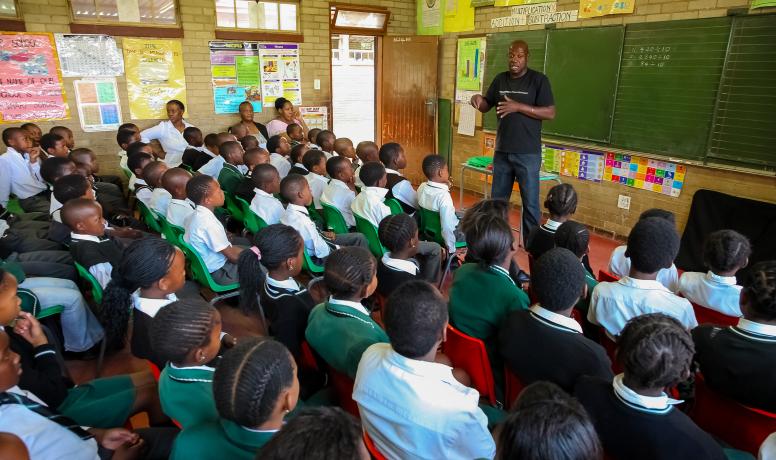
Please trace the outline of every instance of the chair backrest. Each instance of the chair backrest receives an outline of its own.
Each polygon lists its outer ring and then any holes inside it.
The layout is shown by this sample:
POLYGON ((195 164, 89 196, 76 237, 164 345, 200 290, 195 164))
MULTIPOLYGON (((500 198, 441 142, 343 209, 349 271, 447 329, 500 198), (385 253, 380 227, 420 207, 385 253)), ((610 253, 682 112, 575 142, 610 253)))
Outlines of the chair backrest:
POLYGON ((308 369, 315 371, 319 370, 318 362, 312 349, 308 342, 305 339, 301 344, 300 362, 299 366, 303 368, 308 369))
POLYGON ((716 392, 708 387, 702 375, 697 373, 695 386, 696 398, 690 415, 697 425, 704 430, 735 448, 757 455, 759 448, 767 436, 776 431, 776 413, 771 413, 742 405, 716 392))
POLYGON ((157 214, 162 232, 165 237, 167 241, 176 246, 180 246, 179 242, 182 238, 183 234, 185 233, 185 229, 172 224, 163 216, 157 214))
POLYGON ((224 192, 225 198, 225 206, 230 215, 231 215, 240 222, 244 222, 244 217, 243 210, 239 203, 235 200, 236 196, 228 192, 224 192))
POLYGON ((739 317, 729 316, 719 312, 691 302, 694 310, 697 321, 700 324, 711 324, 727 326, 734 326, 739 322, 739 317))
POLYGON ((304 250, 303 267, 304 271, 305 270, 313 276, 321 274, 324 272, 324 267, 315 263, 310 256, 306 248, 304 250))
POLYGON ((149 369, 154 377, 155 380, 158 384, 161 372, 157 365, 150 361, 146 360, 146 361, 148 365, 149 369))
POLYGON ((239 284, 235 283, 228 285, 220 285, 213 280, 205 264, 201 257, 194 248, 187 243, 183 238, 179 238, 180 247, 189 261, 192 274, 192 276, 200 285, 218 293, 235 290, 239 288, 239 284))
POLYGON ((386 458, 383 454, 379 452, 373 441, 366 430, 363 430, 363 440, 366 447, 371 457, 377 460, 386 460, 386 458))
POLYGON ((77 262, 74 262, 76 268, 78 273, 90 286, 91 294, 95 304, 99 306, 102 303, 103 291, 102 287, 96 279, 87 269, 77 262))
POLYGON ((266 222, 253 211, 250 207, 250 203, 249 203, 241 197, 235 196, 235 200, 240 206, 242 210, 244 219, 243 222, 246 228, 255 235, 257 233, 263 228, 267 226, 266 222))
POLYGON ((384 204, 390 208, 392 216, 393 215, 399 214, 405 212, 401 204, 397 199, 393 198, 384 198, 384 204))
POLYGON ((370 221, 358 215, 354 214, 356 222, 356 229, 366 237, 368 242, 369 248, 373 255, 379 260, 388 251, 380 242, 377 229, 370 221))
POLYGON ((450 359, 455 367, 461 368, 468 373, 471 378, 473 387, 479 391, 481 397, 488 399, 492 406, 496 404, 495 388, 492 369, 486 349, 483 341, 467 335, 448 324, 447 339, 443 344, 443 351, 450 359))
POLYGON ((440 213, 423 208, 419 208, 418 210, 420 217, 420 233, 441 245, 442 247, 446 247, 441 229, 441 219, 439 214, 440 213))
POLYGON ((130 179, 132 177, 132 173, 129 169, 125 167, 121 167, 122 171, 125 175, 127 179, 130 179))
POLYGON ((615 282, 619 280, 620 278, 609 272, 605 270, 599 270, 598 279, 599 282, 615 282))
POLYGON ((157 233, 161 233, 162 231, 158 220, 156 214, 151 210, 139 199, 137 199, 136 202, 138 208, 141 216, 148 227, 152 230, 157 233))
POLYGON ((312 221, 320 228, 326 228, 326 222, 324 216, 315 208, 314 204, 307 207, 309 216, 312 221))
POLYGON ((329 375, 340 407, 357 418, 360 418, 358 407, 352 397, 354 386, 354 382, 349 376, 334 369, 330 366, 327 366, 329 375))
POLYGON ((327 224, 327 227, 336 234, 348 233, 348 226, 340 210, 330 204, 322 203, 324 216, 327 224))
POLYGON ((505 374, 505 409, 510 409, 514 402, 525 387, 522 381, 505 365, 504 376, 505 374))

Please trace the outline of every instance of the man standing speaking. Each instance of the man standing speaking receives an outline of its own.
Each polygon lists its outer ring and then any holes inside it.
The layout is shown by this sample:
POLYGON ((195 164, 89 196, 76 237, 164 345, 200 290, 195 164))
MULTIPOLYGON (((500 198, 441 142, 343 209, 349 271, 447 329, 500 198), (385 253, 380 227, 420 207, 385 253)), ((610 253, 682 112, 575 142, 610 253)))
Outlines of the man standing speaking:
POLYGON ((529 49, 525 41, 518 40, 511 43, 508 54, 509 70, 496 75, 485 96, 478 94, 471 97, 471 105, 481 112, 485 113, 495 106, 498 117, 498 125, 493 170, 492 197, 509 200, 515 178, 518 182, 523 206, 522 215, 522 223, 523 241, 527 241, 529 235, 539 224, 540 213, 539 204, 539 186, 541 159, 541 126, 543 120, 551 120, 556 116, 553 96, 548 78, 542 73, 528 68, 529 49))

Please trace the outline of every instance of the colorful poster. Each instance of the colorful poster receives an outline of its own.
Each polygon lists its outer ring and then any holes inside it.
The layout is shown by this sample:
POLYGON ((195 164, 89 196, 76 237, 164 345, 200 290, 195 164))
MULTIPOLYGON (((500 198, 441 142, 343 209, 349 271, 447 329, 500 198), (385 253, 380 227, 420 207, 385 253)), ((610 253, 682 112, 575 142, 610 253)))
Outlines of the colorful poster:
POLYGON ((543 170, 546 172, 559 173, 561 165, 560 154, 560 150, 562 150, 562 147, 557 147, 545 145, 542 149, 542 162, 543 170))
POLYGON ((106 35, 91 35, 55 34, 57 49, 63 77, 111 77, 118 76, 124 73, 124 64, 122 55, 113 37, 106 35))
POLYGON ((116 131, 122 122, 118 92, 115 78, 106 78, 104 79, 91 79, 77 80, 73 82, 75 90, 76 102, 82 129, 87 132, 104 131, 116 131))
POLYGON ((751 4, 750 9, 754 9, 766 7, 776 7, 776 0, 752 0, 751 4))
POLYGON ((442 35, 444 27, 444 19, 443 15, 444 5, 444 0, 417 0, 416 13, 417 35, 442 35))
POLYGON ((475 27, 474 22, 474 9, 469 0, 446 0, 444 23, 444 32, 462 32, 473 31, 475 27))
POLYGON ((299 107, 301 115, 310 130, 316 128, 323 130, 329 129, 328 124, 328 108, 324 105, 319 107, 299 107))
POLYGON ((674 163, 623 154, 606 153, 605 166, 603 181, 614 182, 644 190, 652 191, 674 197, 679 196, 685 180, 686 166, 674 163))
MULTIPOLYGON (((635 0, 579 0, 579 18, 588 18, 608 15, 633 13, 635 4, 635 0)), ((776 5, 776 1, 772 4, 776 5)))
POLYGON ((24 33, 0 32, 0 89, 0 123, 7 122, 38 121, 64 119, 69 118, 69 112, 64 93, 57 55, 52 34, 42 33, 24 33))
POLYGON ((176 99, 186 104, 186 87, 181 44, 179 40, 144 39, 124 38, 122 42, 124 55, 127 87, 131 119, 161 119, 166 118, 165 105, 169 100, 176 99))
POLYGON ((262 93, 265 106, 273 106, 276 99, 283 96, 295 105, 300 105, 302 101, 301 94, 301 87, 299 53, 299 45, 284 43, 260 43, 259 50, 262 93))
POLYGON ((601 182, 604 175, 605 163, 605 156, 601 153, 570 148, 562 148, 560 151, 560 164, 559 173, 562 175, 595 182, 601 182))
POLYGON ((251 102, 255 112, 262 112, 262 96, 260 80, 259 51, 259 43, 253 42, 209 41, 210 52, 211 78, 213 90, 215 113, 220 114, 235 113, 239 112, 239 105, 246 100, 251 102))
POLYGON ((482 36, 477 38, 470 38, 458 39, 456 86, 457 90, 481 91, 484 65, 484 55, 485 40, 482 36))
POLYGON ((531 4, 546 3, 548 0, 495 0, 495 6, 500 7, 531 4))

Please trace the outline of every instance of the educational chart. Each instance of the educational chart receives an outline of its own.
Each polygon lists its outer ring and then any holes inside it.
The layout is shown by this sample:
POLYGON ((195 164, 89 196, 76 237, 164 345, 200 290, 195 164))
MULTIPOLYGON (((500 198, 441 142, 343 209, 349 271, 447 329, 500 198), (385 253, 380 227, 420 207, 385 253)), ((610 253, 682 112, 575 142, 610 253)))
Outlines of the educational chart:
POLYGON ((69 118, 68 106, 65 100, 57 55, 52 34, 42 33, 24 33, 0 32, 0 83, 2 90, 0 94, 0 122, 44 121, 69 118))
POLYGON ((251 102, 255 112, 262 112, 262 100, 259 61, 259 44, 254 42, 209 41, 211 71, 215 111, 218 114, 235 113, 239 112, 239 105, 246 100, 251 102))
POLYGON ((106 78, 104 79, 87 79, 74 81, 76 100, 81 126, 85 132, 107 131, 116 131, 122 122, 118 92, 115 78, 106 78))
POLYGON ((444 27, 444 18, 443 16, 444 0, 417 0, 416 18, 417 30, 417 35, 441 35, 444 27))
POLYGON ((456 89, 460 90, 479 91, 481 90, 484 67, 485 47, 486 42, 484 37, 458 39, 457 58, 456 89))
POLYGON ((605 163, 605 158, 603 154, 589 151, 566 148, 560 149, 560 166, 559 171, 561 175, 572 177, 582 180, 586 180, 600 183, 604 175, 605 163))
POLYGON ((608 15, 633 13, 634 10, 635 0, 579 0, 579 18, 587 18, 608 15))
POLYGON ((273 106, 276 99, 283 96, 295 105, 300 105, 302 101, 301 92, 299 49, 299 44, 277 43, 278 44, 260 43, 259 48, 261 83, 263 97, 265 106, 273 106))
POLYGON ((545 172, 559 173, 561 165, 560 154, 561 147, 559 147, 544 145, 542 148, 542 165, 545 172))
POLYGON ((186 104, 186 89, 181 44, 180 40, 141 39, 126 38, 122 40, 124 55, 127 87, 131 119, 162 119, 166 118, 165 106, 168 100, 176 99, 186 104))
POLYGON ((315 128, 323 130, 329 129, 328 124, 328 108, 324 105, 319 107, 299 107, 300 113, 309 129, 313 129, 315 128))
POLYGON ((614 182, 640 189, 653 191, 674 197, 679 196, 685 180, 686 166, 674 163, 627 155, 611 153, 606 153, 606 165, 603 180, 614 182))
POLYGON ((63 77, 115 77, 124 73, 124 64, 122 55, 113 37, 106 35, 55 34, 57 49, 63 77))

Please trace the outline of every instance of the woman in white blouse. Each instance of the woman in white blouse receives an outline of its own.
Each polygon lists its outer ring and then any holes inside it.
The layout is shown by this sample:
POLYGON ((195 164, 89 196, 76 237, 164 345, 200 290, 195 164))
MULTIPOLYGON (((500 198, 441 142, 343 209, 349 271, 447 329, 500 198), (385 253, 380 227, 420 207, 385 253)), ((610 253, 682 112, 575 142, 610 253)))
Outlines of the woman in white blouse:
POLYGON ((141 132, 141 141, 147 143, 153 140, 158 140, 164 152, 163 156, 159 156, 171 167, 176 167, 180 165, 184 151, 188 144, 182 134, 184 129, 193 125, 185 121, 183 117, 185 110, 184 104, 178 100, 169 100, 166 105, 167 121, 163 121, 156 125, 141 132))
POLYGON ((299 109, 294 107, 292 102, 283 97, 281 97, 275 100, 275 107, 278 113, 278 116, 267 124, 267 130, 270 137, 280 134, 285 134, 288 125, 294 123, 299 124, 302 128, 306 136, 308 128, 301 115, 299 109))

